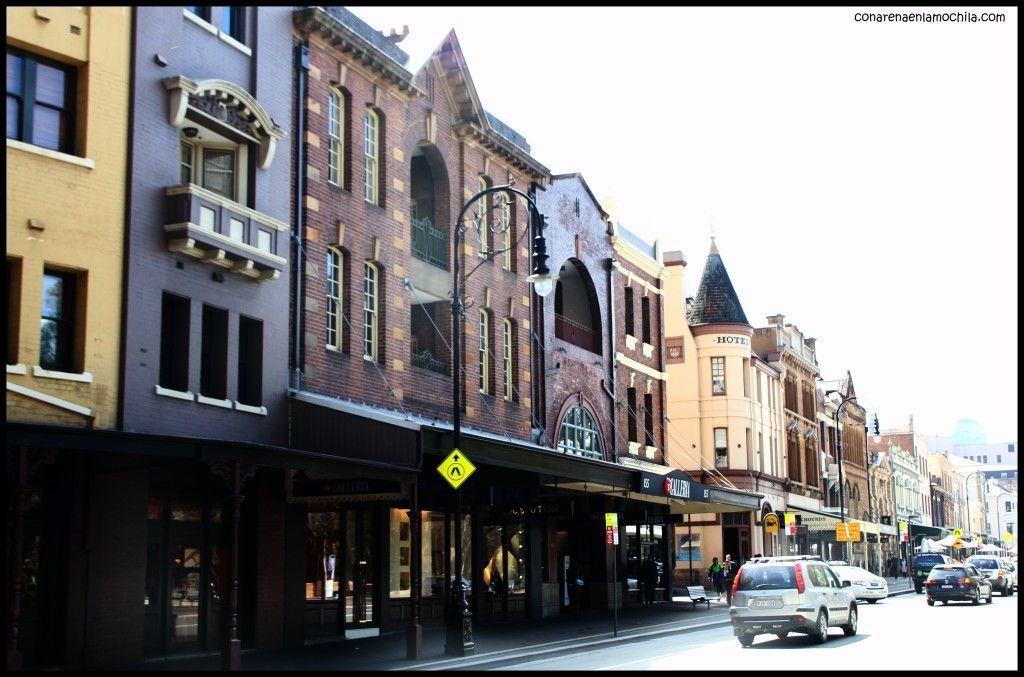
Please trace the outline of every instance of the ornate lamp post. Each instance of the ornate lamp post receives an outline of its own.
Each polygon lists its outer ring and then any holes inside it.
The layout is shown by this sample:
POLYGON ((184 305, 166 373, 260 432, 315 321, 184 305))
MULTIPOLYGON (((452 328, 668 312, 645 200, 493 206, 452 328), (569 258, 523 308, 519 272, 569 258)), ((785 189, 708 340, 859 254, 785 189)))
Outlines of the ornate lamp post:
MULTIPOLYGON (((845 523, 844 487, 843 473, 842 430, 839 426, 839 416, 844 405, 851 401, 856 400, 856 396, 844 396, 837 390, 826 390, 825 395, 827 396, 833 393, 839 394, 842 399, 839 405, 837 406, 833 416, 837 433, 837 452, 840 511, 840 521, 845 523)), ((849 563, 849 541, 846 541, 844 548, 844 559, 849 563)))
MULTIPOLYGON (((970 477, 977 475, 984 476, 984 471, 979 470, 970 473, 965 477, 965 482, 967 489, 966 504, 967 528, 965 533, 968 535, 973 535, 973 528, 970 516, 970 477)), ((982 496, 982 501, 984 504, 984 496, 982 496)), ((984 484, 982 484, 982 488, 984 489, 984 484)), ((985 494, 983 490, 981 494, 985 494)))
MULTIPOLYGON (((464 275, 460 275, 462 235, 466 228, 464 218, 468 209, 484 200, 484 207, 477 212, 473 221, 480 238, 486 237, 481 231, 484 213, 498 205, 487 206, 486 195, 505 193, 508 199, 514 200, 516 195, 523 197, 529 208, 528 231, 536 231, 533 241, 531 274, 527 279, 539 296, 547 296, 553 289, 557 275, 552 275, 547 266, 546 244, 543 235, 544 219, 531 196, 515 188, 510 183, 488 188, 472 196, 463 206, 455 223, 453 241, 452 337, 453 361, 453 449, 459 449, 461 444, 462 375, 461 344, 462 325, 466 306, 462 298, 464 281, 483 263, 477 265, 464 275)), ((455 557, 451 609, 446 630, 446 654, 456 656, 464 656, 473 651, 474 647, 471 616, 465 596, 465 589, 462 582, 463 556, 461 486, 457 491, 454 537, 455 557)), ((496 233, 502 233, 515 226, 504 219, 486 219, 489 228, 496 233)), ((518 246, 521 233, 506 248, 489 250, 485 261, 518 246)))

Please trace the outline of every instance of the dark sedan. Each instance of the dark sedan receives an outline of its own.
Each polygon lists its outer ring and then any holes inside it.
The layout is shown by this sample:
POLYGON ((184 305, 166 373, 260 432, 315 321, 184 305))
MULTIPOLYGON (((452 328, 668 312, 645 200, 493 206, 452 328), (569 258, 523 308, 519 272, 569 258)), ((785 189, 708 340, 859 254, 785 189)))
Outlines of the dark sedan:
POLYGON ((927 597, 927 604, 933 607, 936 601, 941 601, 944 605, 951 601, 969 601, 976 605, 980 604, 982 599, 991 605, 993 596, 993 588, 991 583, 983 574, 970 564, 940 564, 932 568, 925 583, 925 590, 927 597))

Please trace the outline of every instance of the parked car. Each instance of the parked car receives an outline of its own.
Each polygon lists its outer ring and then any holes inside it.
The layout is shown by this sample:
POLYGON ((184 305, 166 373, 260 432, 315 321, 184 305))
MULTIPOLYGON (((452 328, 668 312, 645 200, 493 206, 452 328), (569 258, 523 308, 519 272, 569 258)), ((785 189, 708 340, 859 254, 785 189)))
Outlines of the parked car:
POLYGON ((831 568, 842 581, 849 581, 855 598, 859 600, 865 600, 872 604, 876 603, 880 599, 888 598, 888 586, 886 580, 860 567, 843 564, 830 564, 831 568))
POLYGON ((973 555, 967 559, 966 563, 973 565, 990 581, 994 590, 1005 596, 1013 595, 1014 581, 1012 575, 1005 565, 1005 560, 994 556, 982 555, 973 555))
POLYGON ((1019 588, 1018 584, 1019 582, 1017 566, 1016 564, 1008 558, 1003 558, 1001 561, 1006 569, 1009 577, 1012 582, 1012 590, 1016 592, 1019 588))
POLYGON ((991 605, 993 594, 993 587, 990 581, 976 568, 970 564, 941 564, 932 568, 926 581, 925 587, 928 605, 933 607, 936 601, 941 601, 944 605, 950 601, 969 601, 978 606, 983 598, 991 605))
POLYGON ((818 643, 827 642, 828 627, 841 627, 846 636, 856 635, 858 625, 857 602, 849 582, 842 582, 833 570, 821 558, 810 556, 772 557, 752 559, 742 566, 733 581, 732 602, 729 612, 735 635, 742 646, 749 647, 759 634, 773 634, 782 639, 792 632, 808 634, 818 643))
POLYGON ((919 594, 923 591, 925 583, 931 570, 935 565, 942 564, 953 564, 954 562, 949 556, 938 553, 922 553, 914 556, 911 567, 912 574, 915 593, 919 594))

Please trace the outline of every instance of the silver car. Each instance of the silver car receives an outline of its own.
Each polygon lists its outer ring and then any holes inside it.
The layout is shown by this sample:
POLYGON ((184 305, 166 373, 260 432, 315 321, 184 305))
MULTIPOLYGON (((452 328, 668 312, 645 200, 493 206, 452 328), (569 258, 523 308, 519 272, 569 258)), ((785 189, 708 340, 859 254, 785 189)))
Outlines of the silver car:
POLYGON ((827 564, 819 558, 811 556, 761 558, 750 560, 741 567, 734 580, 732 603, 729 612, 734 633, 742 646, 749 647, 759 634, 773 634, 783 639, 791 632, 807 633, 818 643, 827 642, 829 627, 841 627, 846 637, 857 634, 858 614, 857 603, 848 581, 844 583, 827 564))
POLYGON ((1003 596, 1009 596, 1013 594, 1014 586, 1013 573, 1005 565, 1005 560, 998 557, 979 554, 968 557, 966 563, 972 565, 980 571, 991 583, 994 591, 999 592, 1003 596))

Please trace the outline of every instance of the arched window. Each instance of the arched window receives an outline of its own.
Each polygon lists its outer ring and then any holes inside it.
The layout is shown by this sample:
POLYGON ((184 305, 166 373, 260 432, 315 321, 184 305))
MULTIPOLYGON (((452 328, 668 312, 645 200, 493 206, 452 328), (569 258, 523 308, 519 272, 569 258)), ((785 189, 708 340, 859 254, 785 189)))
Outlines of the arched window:
POLYGON ((334 88, 330 92, 328 100, 328 127, 329 147, 328 182, 341 187, 345 187, 347 178, 345 173, 347 154, 347 97, 344 91, 334 88))
MULTIPOLYGON (((477 207, 479 223, 479 256, 486 257, 490 249, 490 238, 488 200, 489 195, 485 195, 479 198, 477 207)), ((477 190, 481 192, 491 187, 491 183, 489 178, 485 176, 479 176, 477 190)))
POLYGON ((594 418, 584 407, 576 405, 569 409, 562 421, 561 432, 558 449, 564 453, 599 459, 603 459, 600 438, 594 418))
POLYGON ((489 311, 481 308, 480 313, 479 338, 479 389, 481 393, 488 394, 492 393, 491 381, 490 340, 490 315, 489 311))
POLYGON ((343 319, 342 304, 344 296, 344 272, 345 260, 344 253, 339 249, 333 247, 328 249, 326 272, 327 281, 326 344, 327 348, 335 350, 343 350, 343 319))
POLYGON ((371 109, 367 108, 364 114, 364 153, 365 165, 364 196, 365 200, 375 205, 379 204, 378 176, 379 172, 379 117, 376 112, 371 109))
POLYGON ((373 263, 368 262, 364 263, 364 358, 374 362, 378 361, 379 350, 378 331, 378 269, 373 263))
POLYGON ((515 387, 515 363, 514 356, 515 334, 515 327, 511 319, 506 318, 503 323, 503 371, 504 393, 505 399, 511 401, 517 399, 515 387))

